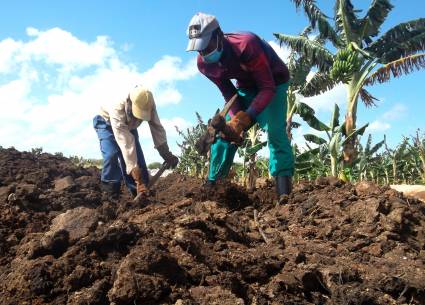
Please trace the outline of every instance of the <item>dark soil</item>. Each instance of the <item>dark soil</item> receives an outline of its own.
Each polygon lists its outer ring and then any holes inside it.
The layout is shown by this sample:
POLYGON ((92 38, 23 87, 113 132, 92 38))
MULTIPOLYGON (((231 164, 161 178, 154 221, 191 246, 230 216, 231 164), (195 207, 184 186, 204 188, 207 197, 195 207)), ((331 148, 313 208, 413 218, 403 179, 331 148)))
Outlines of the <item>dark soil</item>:
POLYGON ((425 304, 425 204, 405 197, 395 191, 368 183, 355 185, 345 184, 333 178, 323 178, 311 183, 298 183, 286 204, 275 206, 274 189, 271 184, 249 193, 239 186, 224 183, 213 189, 203 188, 199 180, 174 174, 160 180, 156 187, 156 194, 147 202, 135 204, 125 191, 119 200, 112 200, 100 191, 99 172, 96 168, 86 169, 74 166, 68 159, 43 153, 35 154, 0 148, 0 304, 174 304, 179 305, 202 304, 336 304, 359 305, 388 304, 425 304))

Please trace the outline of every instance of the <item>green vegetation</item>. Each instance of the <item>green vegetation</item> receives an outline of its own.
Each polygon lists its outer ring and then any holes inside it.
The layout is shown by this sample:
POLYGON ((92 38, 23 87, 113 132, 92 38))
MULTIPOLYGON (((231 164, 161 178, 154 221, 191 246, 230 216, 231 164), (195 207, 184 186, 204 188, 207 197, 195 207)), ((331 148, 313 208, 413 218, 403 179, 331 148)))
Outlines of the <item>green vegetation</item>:
MULTIPOLYGON (((306 142, 306 148, 302 149, 294 143, 293 147, 296 163, 295 180, 313 180, 318 177, 329 176, 337 176, 343 180, 354 182, 365 180, 373 181, 380 184, 425 184, 425 133, 418 130, 414 136, 404 138, 401 143, 394 148, 389 148, 385 138, 374 145, 372 136, 368 135, 364 145, 359 142, 367 127, 367 124, 356 130, 350 135, 346 136, 344 126, 339 119, 339 108, 336 104, 329 124, 325 124, 315 117, 313 110, 306 108, 305 117, 309 117, 308 124, 318 133, 304 135, 306 142), (343 163, 343 152, 344 142, 355 136, 356 138, 356 145, 357 155, 349 167, 343 163)), ((255 124, 249 131, 243 145, 237 150, 242 162, 235 162, 232 168, 230 178, 237 182, 249 188, 254 186, 256 178, 269 178, 268 165, 268 159, 259 155, 260 150, 267 144, 261 140, 262 131, 255 124)), ((182 174, 205 178, 208 171, 208 159, 198 154, 195 148, 196 139, 206 130, 206 126, 198 113, 198 124, 186 130, 186 132, 178 131, 184 140, 179 145, 181 149, 180 162, 177 169, 182 174)))
POLYGON ((148 167, 149 170, 155 169, 159 169, 161 167, 162 163, 158 162, 153 162, 149 164, 148 167))
POLYGON ((261 176, 268 175, 268 162, 265 162, 265 160, 258 157, 258 153, 261 149, 267 145, 267 141, 261 141, 262 133, 257 123, 248 130, 247 135, 242 146, 238 148, 238 155, 242 158, 243 162, 239 168, 236 172, 236 176, 238 180, 242 182, 242 184, 251 189, 255 187, 256 178, 261 176))
POLYGON ((81 166, 85 168, 90 167, 96 167, 100 169, 101 169, 103 164, 103 160, 95 159, 86 159, 82 157, 78 156, 70 156, 69 158, 72 162, 74 164, 78 166, 81 166))
POLYGON ((180 161, 176 169, 176 171, 182 174, 199 177, 205 177, 207 173, 208 169, 208 157, 203 156, 199 154, 195 148, 195 144, 199 137, 205 133, 207 129, 207 125, 203 121, 200 115, 197 112, 196 114, 198 122, 196 126, 189 128, 184 132, 182 131, 176 126, 176 129, 178 133, 183 139, 181 143, 177 143, 181 150, 180 161))
MULTIPOLYGON (((69 156, 68 158, 74 165, 84 167, 86 168, 91 167, 96 167, 100 169, 102 168, 102 165, 103 161, 98 159, 87 159, 80 156, 69 156)), ((36 147, 38 148, 32 148, 30 152, 36 156, 40 156, 43 152, 43 148, 41 147, 36 147)), ((63 153, 59 152, 57 152, 53 154, 58 157, 64 157, 63 153)))
MULTIPOLYGON (((374 105, 375 98, 366 90, 366 86, 387 82, 393 77, 399 77, 421 69, 425 68, 425 17, 399 24, 377 38, 379 29, 393 8, 389 0, 374 0, 363 17, 358 16, 359 10, 355 9, 350 0, 335 0, 335 9, 333 18, 327 17, 317 6, 314 0, 293 0, 297 9, 302 8, 308 17, 310 25, 298 36, 275 33, 275 37, 283 44, 287 45, 293 52, 290 59, 289 65, 292 69, 293 83, 288 100, 290 109, 294 103, 293 92, 297 92, 305 97, 314 96, 329 90, 341 83, 345 84, 347 89, 347 107, 345 117, 344 127, 346 136, 352 135, 356 131, 357 115, 357 106, 359 98, 368 106, 374 105), (315 74, 307 83, 306 78, 311 71, 315 74), (334 24, 329 23, 334 19, 334 24)), ((350 166, 356 159, 356 136, 352 136, 349 140, 344 140, 343 151, 345 165, 350 166)))
MULTIPOLYGON (((368 125, 367 124, 358 129, 354 130, 351 134, 347 135, 343 124, 340 126, 339 119, 340 112, 338 105, 335 103, 334 111, 329 125, 322 124, 317 118, 313 121, 320 122, 319 127, 321 128, 317 128, 317 124, 311 124, 307 122, 312 128, 318 131, 325 131, 327 138, 323 138, 314 134, 305 134, 304 137, 308 142, 312 143, 324 148, 325 153, 330 160, 331 166, 331 176, 338 176, 343 167, 342 161, 343 159, 343 148, 345 144, 353 138, 363 134, 368 125)), ((312 113, 311 116, 315 117, 312 113)))

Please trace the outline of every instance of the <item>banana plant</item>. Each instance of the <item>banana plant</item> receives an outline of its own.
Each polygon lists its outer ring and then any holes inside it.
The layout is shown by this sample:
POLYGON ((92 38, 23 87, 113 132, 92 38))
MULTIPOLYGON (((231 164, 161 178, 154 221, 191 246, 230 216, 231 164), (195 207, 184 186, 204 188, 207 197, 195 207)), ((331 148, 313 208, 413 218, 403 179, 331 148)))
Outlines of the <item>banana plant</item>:
POLYGON ((181 150, 181 153, 179 157, 180 161, 178 165, 176 170, 181 173, 202 178, 206 176, 208 169, 208 161, 207 157, 200 155, 196 149, 195 146, 196 141, 205 133, 207 129, 207 125, 203 121, 200 115, 196 111, 197 121, 198 121, 197 125, 189 128, 187 128, 185 132, 181 131, 176 125, 175 127, 178 133, 183 139, 181 143, 177 143, 181 150))
POLYGON ((425 134, 420 135, 420 130, 417 130, 416 135, 413 139, 413 143, 412 148, 416 150, 418 155, 418 157, 421 163, 421 166, 417 165, 418 172, 420 173, 422 179, 422 183, 425 183, 425 134))
MULTIPOLYGON (((320 123, 321 128, 315 130, 322 131, 323 126, 327 127, 323 129, 326 133, 327 139, 326 139, 314 134, 307 134, 303 137, 309 142, 320 146, 324 145, 327 149, 329 154, 331 165, 331 175, 337 177, 340 172, 343 168, 340 164, 342 160, 343 154, 342 149, 346 143, 357 137, 362 135, 368 126, 368 124, 366 124, 360 128, 355 130, 350 134, 345 134, 346 131, 344 123, 340 125, 339 120, 340 111, 339 106, 335 103, 334 109, 330 123, 328 126, 321 122, 320 123)), ((310 127, 315 128, 315 127, 310 125, 310 127)))
POLYGON ((313 180, 321 176, 329 176, 330 170, 329 161, 329 157, 328 152, 326 147, 322 146, 317 147, 313 148, 307 144, 308 149, 301 152, 296 144, 294 144, 295 168, 295 180, 298 181, 305 179, 308 180, 313 180))
POLYGON ((359 177, 359 180, 363 180, 367 179, 367 174, 370 173, 372 180, 376 180, 376 168, 374 165, 378 159, 376 155, 377 151, 385 144, 385 139, 372 146, 372 136, 373 135, 369 134, 366 144, 365 148, 359 143, 359 151, 356 165, 359 177))
POLYGON ((385 152, 377 154, 375 163, 374 164, 377 173, 377 180, 381 179, 385 185, 389 185, 391 182, 391 171, 392 161, 387 157, 387 153, 385 150, 385 152))
POLYGON ((256 163, 256 167, 258 171, 259 177, 264 177, 271 178, 271 176, 269 170, 269 159, 258 155, 256 163))
MULTIPOLYGON (((306 112, 313 112, 315 111, 305 104, 299 102, 297 98, 299 90, 301 90, 307 81, 307 78, 314 66, 311 60, 307 57, 299 54, 295 50, 291 50, 288 62, 288 67, 290 74, 290 84, 288 88, 287 97, 287 133, 290 139, 292 138, 291 130, 300 126, 300 124, 292 121, 294 114, 302 114, 306 112)), ((308 25, 300 34, 300 36, 307 38, 313 29, 308 25)), ((314 40, 318 43, 323 43, 323 40, 318 37, 314 40)), ((305 117, 301 116, 304 120, 305 117)))
MULTIPOLYGON (((408 139, 404 138, 402 142, 394 149, 389 148, 386 142, 385 141, 385 146, 387 153, 387 157, 390 159, 391 163, 392 179, 393 183, 397 183, 400 182, 400 177, 399 173, 402 173, 404 167, 405 161, 408 157, 410 153, 408 149, 408 139)), ((385 139, 386 141, 386 136, 385 139)))
MULTIPOLYGON (((350 0, 335 0, 334 24, 330 23, 331 18, 325 15, 316 4, 316 0, 291 0, 295 5, 297 9, 302 8, 308 17, 311 29, 315 35, 299 35, 295 36, 278 33, 273 34, 280 42, 299 54, 299 57, 315 66, 317 70, 313 78, 302 86, 299 93, 306 97, 320 94, 331 89, 340 83, 345 84, 347 89, 347 105, 344 128, 344 134, 348 136, 355 133, 357 120, 357 109, 359 97, 368 106, 374 105, 376 100, 364 87, 386 82, 390 80, 425 68, 425 17, 398 24, 379 37, 379 30, 393 7, 389 0, 373 0, 365 15, 361 18, 350 0), (335 53, 326 47, 331 43, 335 53)), ((351 136, 350 140, 344 141, 344 161, 346 165, 351 165, 357 156, 355 148, 357 141, 356 136, 351 136)))
MULTIPOLYGON (((396 184, 401 182, 410 184, 425 183, 423 179, 424 171, 421 154, 422 146, 425 141, 422 135, 418 134, 409 138, 403 138, 402 142, 393 148, 389 148, 386 142, 386 137, 381 141, 372 145, 372 137, 369 135, 364 147, 359 143, 359 152, 352 168, 349 167, 341 168, 342 162, 337 162, 339 174, 338 177, 352 181, 370 180, 380 184, 396 184), (386 148, 380 152, 381 147, 386 148)), ((319 140, 320 136, 307 136, 311 141, 307 143, 323 143, 314 148, 307 144, 308 149, 301 152, 295 144, 294 147, 294 154, 296 157, 296 179, 314 179, 319 176, 327 176, 331 171, 331 159, 328 143, 325 143, 326 137, 319 140)), ((340 161, 342 157, 340 153, 340 161)))
POLYGON ((256 180, 259 176, 259 171, 257 167, 258 152, 265 146, 267 145, 267 141, 261 141, 262 132, 257 123, 247 131, 247 135, 242 146, 238 148, 238 152, 239 156, 243 158, 242 176, 241 178, 245 186, 246 186, 250 189, 254 189, 256 180))

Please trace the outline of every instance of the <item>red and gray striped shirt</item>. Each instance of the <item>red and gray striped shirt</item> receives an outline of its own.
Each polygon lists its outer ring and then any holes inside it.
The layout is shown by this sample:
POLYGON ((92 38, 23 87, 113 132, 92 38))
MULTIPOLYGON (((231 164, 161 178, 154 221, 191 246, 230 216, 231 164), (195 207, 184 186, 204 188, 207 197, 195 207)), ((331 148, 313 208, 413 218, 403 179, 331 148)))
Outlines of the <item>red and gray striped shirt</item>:
MULTIPOLYGON (((271 101, 275 95, 276 86, 288 82, 289 78, 289 72, 287 67, 268 43, 254 34, 249 32, 231 33, 224 34, 223 47, 223 53, 218 63, 207 63, 203 61, 202 57, 198 54, 197 62, 199 71, 207 77, 217 85, 227 103, 236 92, 237 88, 252 89, 256 89, 258 93, 247 110, 251 117, 255 118, 271 101), (233 78, 237 81, 235 87, 231 81, 233 78)), ((240 105, 236 105, 230 110, 234 114, 240 110, 240 105)))

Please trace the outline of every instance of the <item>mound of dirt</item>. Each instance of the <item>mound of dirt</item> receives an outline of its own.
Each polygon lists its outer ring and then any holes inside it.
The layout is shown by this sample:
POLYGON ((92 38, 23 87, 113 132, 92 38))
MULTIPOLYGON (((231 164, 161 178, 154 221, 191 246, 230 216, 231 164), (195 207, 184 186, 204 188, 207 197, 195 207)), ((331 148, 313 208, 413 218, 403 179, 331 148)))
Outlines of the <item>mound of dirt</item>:
POLYGON ((346 184, 333 178, 321 178, 313 183, 305 182, 296 185, 286 204, 275 206, 274 186, 269 183, 252 192, 228 183, 207 189, 197 179, 171 174, 158 182, 155 196, 141 204, 134 204, 126 193, 118 200, 112 200, 100 191, 98 169, 75 167, 68 159, 48 154, 35 154, 0 148, 0 304, 174 304, 183 305, 206 304, 337 304, 363 305, 384 304, 425 304, 425 205, 414 199, 407 198, 394 190, 365 182, 356 185, 346 184))

